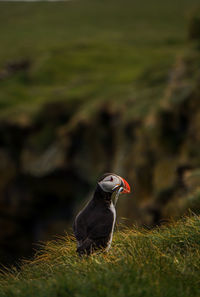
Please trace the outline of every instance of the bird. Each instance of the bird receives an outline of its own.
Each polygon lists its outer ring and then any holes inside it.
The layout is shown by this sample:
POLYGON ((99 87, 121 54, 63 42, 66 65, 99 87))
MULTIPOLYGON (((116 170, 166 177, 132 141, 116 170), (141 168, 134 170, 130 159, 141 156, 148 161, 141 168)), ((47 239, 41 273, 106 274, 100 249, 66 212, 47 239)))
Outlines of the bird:
POLYGON ((101 176, 97 182, 96 188, 92 198, 80 212, 79 212, 74 221, 73 228, 76 240, 77 240, 77 253, 81 256, 85 255, 89 255, 98 250, 108 251, 111 245, 113 234, 116 218, 116 212, 115 208, 118 198, 121 193, 130 193, 130 187, 127 181, 123 178, 113 173, 106 173, 101 176))

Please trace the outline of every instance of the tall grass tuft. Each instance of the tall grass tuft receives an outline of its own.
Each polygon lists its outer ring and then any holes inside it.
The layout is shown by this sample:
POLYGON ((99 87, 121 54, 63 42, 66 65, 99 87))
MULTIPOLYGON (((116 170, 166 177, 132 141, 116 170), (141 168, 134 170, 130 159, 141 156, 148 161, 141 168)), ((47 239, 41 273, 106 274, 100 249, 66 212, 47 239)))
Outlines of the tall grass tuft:
POLYGON ((181 221, 161 228, 149 231, 141 229, 135 227, 116 232, 114 238, 111 250, 107 253, 97 253, 90 257, 79 258, 75 251, 75 242, 73 237, 66 235, 65 237, 46 243, 36 255, 33 261, 24 261, 20 270, 14 269, 11 271, 2 272, 0 279, 0 296, 18 296, 22 297, 29 296, 47 297, 64 296, 100 296, 104 297, 109 296, 183 296, 188 297, 199 296, 200 286, 200 216, 193 215, 192 217, 183 218, 181 221))

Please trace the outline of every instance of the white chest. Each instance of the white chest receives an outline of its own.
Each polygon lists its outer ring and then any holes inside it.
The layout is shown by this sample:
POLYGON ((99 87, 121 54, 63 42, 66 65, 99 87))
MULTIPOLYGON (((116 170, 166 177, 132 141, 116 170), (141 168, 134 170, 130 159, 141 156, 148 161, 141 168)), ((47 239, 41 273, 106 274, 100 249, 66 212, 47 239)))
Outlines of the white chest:
POLYGON ((112 211, 113 215, 113 223, 110 237, 106 251, 107 249, 107 252, 110 248, 112 241, 114 229, 116 218, 116 210, 114 206, 113 202, 111 202, 110 209, 112 211))

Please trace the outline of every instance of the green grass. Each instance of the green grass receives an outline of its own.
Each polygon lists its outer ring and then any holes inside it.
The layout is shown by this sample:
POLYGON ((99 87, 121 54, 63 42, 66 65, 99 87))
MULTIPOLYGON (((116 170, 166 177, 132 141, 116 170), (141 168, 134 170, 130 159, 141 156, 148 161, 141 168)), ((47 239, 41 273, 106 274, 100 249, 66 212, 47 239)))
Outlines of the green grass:
POLYGON ((104 297, 109 296, 149 296, 170 296, 189 297, 199 296, 200 284, 199 280, 200 266, 200 217, 194 216, 184 219, 167 227, 150 231, 141 230, 134 227, 121 232, 119 231, 115 233, 111 250, 106 254, 97 254, 90 257, 80 258, 76 255, 74 239, 67 236, 58 240, 45 244, 42 251, 36 257, 32 262, 23 263, 22 269, 11 273, 7 272, 0 276, 0 296, 6 296, 10 297, 15 296, 43 296, 47 297, 78 296, 100 296, 104 297))
POLYGON ((164 88, 168 81, 170 70, 176 58, 185 48, 187 37, 187 29, 189 16, 192 10, 199 4, 199 0, 185 0, 181 1, 173 0, 163 2, 159 0, 125 1, 120 0, 110 1, 93 0, 88 1, 77 1, 54 3, 0 3, 0 69, 5 69, 7 61, 18 61, 25 58, 30 60, 32 66, 27 73, 22 72, 11 75, 7 79, 0 81, 0 116, 23 113, 32 113, 38 110, 45 102, 58 100, 82 102, 81 109, 87 109, 91 104, 94 108, 98 102, 110 100, 116 104, 122 104, 131 99, 136 103, 131 105, 131 113, 142 115, 150 110, 155 109, 162 97, 164 88))

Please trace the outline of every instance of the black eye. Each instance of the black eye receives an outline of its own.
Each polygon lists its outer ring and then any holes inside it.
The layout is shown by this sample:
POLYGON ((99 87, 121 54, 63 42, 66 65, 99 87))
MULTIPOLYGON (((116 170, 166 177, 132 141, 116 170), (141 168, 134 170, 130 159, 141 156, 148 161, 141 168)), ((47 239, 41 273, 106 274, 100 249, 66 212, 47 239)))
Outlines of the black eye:
POLYGON ((110 181, 113 181, 113 177, 111 175, 110 181))

